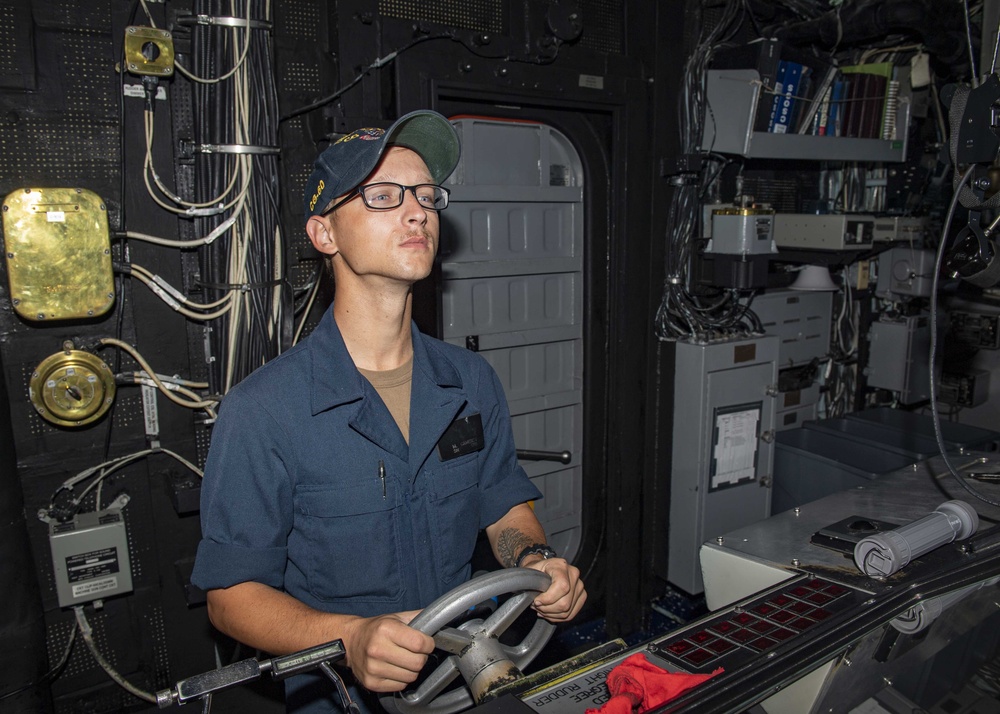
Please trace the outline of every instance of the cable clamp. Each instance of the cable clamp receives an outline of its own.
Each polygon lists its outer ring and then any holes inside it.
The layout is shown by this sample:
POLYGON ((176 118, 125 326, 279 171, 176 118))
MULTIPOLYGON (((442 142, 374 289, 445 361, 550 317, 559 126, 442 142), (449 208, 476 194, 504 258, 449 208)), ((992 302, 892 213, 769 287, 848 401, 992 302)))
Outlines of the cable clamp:
POLYGON ((116 510, 120 511, 126 507, 130 501, 130 496, 125 492, 119 494, 109 506, 105 510, 116 510))
POLYGON ((215 207, 195 208, 189 208, 184 211, 184 215, 195 217, 202 217, 218 215, 226 210, 225 204, 221 204, 215 207))
POLYGON ((675 275, 665 277, 665 282, 671 285, 679 285, 683 282, 680 277, 675 275))
POLYGON ((157 275, 154 275, 151 280, 147 283, 148 287, 169 306, 176 311, 180 309, 186 298, 172 286, 157 275))
POLYGON ((679 187, 694 185, 698 184, 700 180, 699 176, 695 174, 679 174, 667 177, 667 182, 671 185, 679 187))
MULTIPOLYGON (((134 383, 154 388, 159 388, 155 381, 150 378, 147 373, 144 371, 137 372, 134 378, 134 383)), ((164 388, 169 391, 179 391, 180 387, 175 383, 161 379, 164 388)))
MULTIPOLYGON (((200 14, 178 19, 178 23, 184 25, 189 25, 193 24, 237 28, 245 28, 248 22, 246 18, 227 16, 212 16, 204 14, 200 14)), ((273 27, 273 23, 267 21, 257 20, 249 20, 250 29, 262 29, 271 30, 273 27)))
POLYGON ((280 147, 274 146, 246 145, 242 144, 201 144, 194 147, 195 153, 209 154, 218 153, 243 155, 247 154, 260 155, 276 155, 280 154, 280 147))
POLYGON ((226 232, 235 224, 237 217, 236 215, 232 215, 221 223, 214 229, 203 239, 205 245, 209 245, 226 232))

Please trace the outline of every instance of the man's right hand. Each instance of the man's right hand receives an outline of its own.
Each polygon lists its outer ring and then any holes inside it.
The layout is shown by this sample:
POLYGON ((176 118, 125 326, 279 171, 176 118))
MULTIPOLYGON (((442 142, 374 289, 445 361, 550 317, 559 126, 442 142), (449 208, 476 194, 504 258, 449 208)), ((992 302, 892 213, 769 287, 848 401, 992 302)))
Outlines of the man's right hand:
POLYGON ((433 638, 407 625, 419 611, 411 611, 368 618, 356 618, 345 625, 344 640, 346 652, 346 664, 350 667, 360 684, 373 692, 392 692, 401 691, 414 681, 426 663, 427 657, 436 647, 433 638))

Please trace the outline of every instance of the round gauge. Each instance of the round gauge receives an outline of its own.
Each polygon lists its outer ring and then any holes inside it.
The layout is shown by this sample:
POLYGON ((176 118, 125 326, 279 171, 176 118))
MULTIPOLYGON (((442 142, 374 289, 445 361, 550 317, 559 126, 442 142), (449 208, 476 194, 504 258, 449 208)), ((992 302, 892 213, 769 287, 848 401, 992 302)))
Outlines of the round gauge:
POLYGON ((62 352, 54 354, 42 361, 33 373, 29 385, 29 398, 39 414, 49 422, 63 426, 80 426, 98 420, 112 404, 115 392, 115 382, 114 377, 107 365, 93 354, 78 350, 68 349, 62 352))

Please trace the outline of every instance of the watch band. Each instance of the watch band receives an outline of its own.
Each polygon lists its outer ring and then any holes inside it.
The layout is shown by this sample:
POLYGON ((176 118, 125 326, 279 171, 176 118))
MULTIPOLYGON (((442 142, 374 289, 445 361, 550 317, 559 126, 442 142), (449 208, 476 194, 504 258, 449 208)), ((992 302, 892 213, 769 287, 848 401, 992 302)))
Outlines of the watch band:
POLYGON ((524 548, 518 555, 515 561, 515 567, 521 567, 521 563, 527 556, 535 554, 541 555, 543 559, 550 559, 560 557, 552 548, 545 544, 537 543, 524 548))

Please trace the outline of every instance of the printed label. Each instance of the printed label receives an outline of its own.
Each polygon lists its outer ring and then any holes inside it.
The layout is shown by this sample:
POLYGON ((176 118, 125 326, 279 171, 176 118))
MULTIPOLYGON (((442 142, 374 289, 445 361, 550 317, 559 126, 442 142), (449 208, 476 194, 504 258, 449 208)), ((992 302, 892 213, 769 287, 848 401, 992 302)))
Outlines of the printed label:
MULTIPOLYGON (((123 87, 123 93, 125 97, 141 98, 145 98, 146 94, 145 88, 139 84, 125 84, 123 87)), ((162 86, 158 86, 156 91, 155 98, 158 100, 166 100, 166 95, 165 88, 162 86)))
POLYGON ((117 590, 118 588, 118 581, 117 577, 112 576, 110 577, 79 584, 72 586, 72 595, 74 599, 78 599, 100 593, 117 590))
POLYGON ((547 711, 560 712, 564 710, 573 712, 582 711, 581 705, 587 708, 599 707, 604 704, 611 698, 606 682, 607 675, 617 663, 611 664, 536 696, 526 700, 525 703, 536 710, 548 707, 547 711))
POLYGON ((118 573, 120 569, 117 548, 111 547, 67 557, 66 561, 67 577, 72 584, 83 581, 90 581, 102 576, 118 573))

